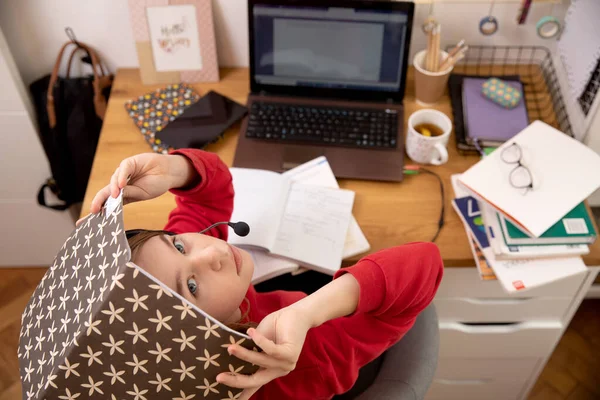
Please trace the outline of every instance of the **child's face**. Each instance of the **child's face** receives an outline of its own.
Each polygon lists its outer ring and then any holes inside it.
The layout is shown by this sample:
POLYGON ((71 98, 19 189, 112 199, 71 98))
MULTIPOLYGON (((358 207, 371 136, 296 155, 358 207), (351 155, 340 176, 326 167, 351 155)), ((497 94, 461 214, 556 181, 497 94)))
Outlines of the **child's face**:
POLYGON ((254 269, 252 257, 246 252, 230 245, 225 241, 209 236, 196 233, 187 233, 174 236, 163 235, 150 238, 137 251, 133 260, 138 265, 195 305, 223 323, 238 322, 241 316, 239 308, 249 287, 254 269))

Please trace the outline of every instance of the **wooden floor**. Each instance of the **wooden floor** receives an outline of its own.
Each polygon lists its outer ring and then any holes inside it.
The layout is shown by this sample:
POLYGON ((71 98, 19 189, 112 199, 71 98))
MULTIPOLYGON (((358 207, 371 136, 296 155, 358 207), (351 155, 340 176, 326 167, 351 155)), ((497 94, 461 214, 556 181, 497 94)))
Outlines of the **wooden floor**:
MULTIPOLYGON (((529 400, 583 400, 600 399, 600 300, 585 300, 576 314, 531 393, 529 400)), ((21 313, 35 287, 45 272, 45 269, 0 269, 0 400, 17 400, 21 398, 17 352, 21 313)))

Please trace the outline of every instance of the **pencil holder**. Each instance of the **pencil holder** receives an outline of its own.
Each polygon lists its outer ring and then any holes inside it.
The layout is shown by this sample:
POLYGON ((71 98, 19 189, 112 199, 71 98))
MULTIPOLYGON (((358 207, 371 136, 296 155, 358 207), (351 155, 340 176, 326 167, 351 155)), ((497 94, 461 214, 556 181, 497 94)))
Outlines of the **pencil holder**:
MULTIPOLYGON (((449 76, 452 71, 453 67, 447 68, 446 70, 438 72, 430 72, 425 69, 425 61, 426 49, 417 53, 413 60, 413 65, 415 69, 415 80, 416 100, 418 104, 425 106, 430 106, 436 103, 442 96, 445 90, 449 76)), ((448 53, 442 50, 440 53, 440 64, 447 58, 448 53)))

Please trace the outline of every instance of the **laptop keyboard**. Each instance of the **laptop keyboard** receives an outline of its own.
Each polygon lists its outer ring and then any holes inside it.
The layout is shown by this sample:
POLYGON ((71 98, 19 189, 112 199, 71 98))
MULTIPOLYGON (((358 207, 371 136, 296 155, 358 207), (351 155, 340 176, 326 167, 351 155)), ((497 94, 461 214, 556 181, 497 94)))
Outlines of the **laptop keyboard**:
POLYGON ((396 148, 397 142, 398 116, 396 110, 383 110, 331 107, 322 107, 254 102, 250 108, 246 136, 252 138, 270 141, 280 142, 357 147, 362 148, 396 148))

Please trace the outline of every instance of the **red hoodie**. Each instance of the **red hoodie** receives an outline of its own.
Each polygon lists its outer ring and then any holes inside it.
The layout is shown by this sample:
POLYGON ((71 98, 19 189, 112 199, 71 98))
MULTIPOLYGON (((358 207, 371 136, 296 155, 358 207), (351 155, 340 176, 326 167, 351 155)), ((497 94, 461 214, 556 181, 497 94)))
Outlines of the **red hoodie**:
MULTIPOLYGON (((340 270, 335 274, 334 279, 346 273, 352 274, 360 285, 360 294, 357 310, 350 316, 334 319, 308 331, 305 343, 294 371, 263 386, 251 399, 329 399, 350 389, 356 380, 360 368, 376 358, 397 341, 412 327, 418 314, 430 304, 436 292, 443 275, 443 265, 437 246, 431 243, 413 243, 380 251, 363 258, 354 266, 340 270)), ((171 213, 165 229, 176 233, 197 232, 215 222, 229 220, 233 207, 233 195, 232 178, 226 165, 214 154, 197 150, 186 149, 173 152, 187 157, 193 164, 201 179, 197 186, 184 190, 174 190, 177 206, 171 213)), ((251 284, 247 293, 250 307, 249 320, 258 323, 267 315, 291 304, 306 296, 300 292, 275 291, 268 293, 257 293, 251 284)), ((222 226, 207 233, 224 240, 227 240, 227 226, 222 226)), ((244 302, 242 312, 246 311, 244 302)))

